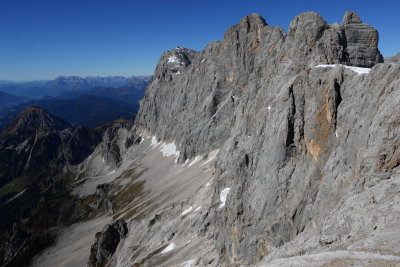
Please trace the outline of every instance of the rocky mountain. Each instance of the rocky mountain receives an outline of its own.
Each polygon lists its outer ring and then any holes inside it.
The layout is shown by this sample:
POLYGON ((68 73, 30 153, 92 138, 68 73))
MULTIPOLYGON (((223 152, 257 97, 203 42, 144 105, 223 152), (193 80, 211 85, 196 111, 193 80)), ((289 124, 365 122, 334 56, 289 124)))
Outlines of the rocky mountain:
POLYGON ((79 201, 69 194, 73 166, 80 163, 91 154, 101 139, 101 133, 82 127, 74 127, 62 120, 37 107, 30 107, 25 110, 4 130, 0 134, 0 214, 0 266, 26 266, 34 255, 53 242, 55 237, 54 231, 57 227, 64 226, 82 217, 86 213, 78 211, 79 201))
POLYGON ((120 87, 124 86, 135 87, 141 90, 146 87, 151 78, 150 76, 133 76, 128 78, 119 76, 102 77, 92 76, 85 77, 73 76, 60 76, 53 80, 42 83, 36 84, 32 82, 19 84, 0 84, 0 91, 12 94, 36 98, 40 98, 46 96, 55 96, 68 91, 89 89, 95 87, 120 87))
MULTIPOLYGON (((152 80, 147 88, 134 124, 115 123, 104 129, 102 140, 86 159, 70 168, 74 178, 66 178, 68 191, 76 206, 70 205, 75 212, 75 223, 52 232, 57 238, 44 251, 35 254, 32 266, 232 266, 395 266, 400 264, 400 212, 400 143, 398 106, 400 99, 400 64, 384 63, 378 48, 378 31, 362 21, 356 13, 348 11, 340 24, 329 24, 319 15, 313 12, 302 13, 293 19, 287 33, 280 27, 272 27, 258 14, 249 15, 227 30, 222 41, 211 42, 202 52, 179 47, 161 55, 152 80)), ((2 251, 14 251, 22 239, 9 234, 2 251)))
POLYGON ((40 172, 41 168, 52 161, 56 165, 60 162, 63 168, 65 164, 74 165, 84 160, 99 141, 99 135, 92 131, 83 127, 74 128, 63 120, 55 117, 39 107, 30 106, 21 113, 0 135, 1 145, 0 149, 1 157, 1 163, 0 186, 8 182, 21 176, 40 172), (86 142, 93 145, 81 145, 86 142))

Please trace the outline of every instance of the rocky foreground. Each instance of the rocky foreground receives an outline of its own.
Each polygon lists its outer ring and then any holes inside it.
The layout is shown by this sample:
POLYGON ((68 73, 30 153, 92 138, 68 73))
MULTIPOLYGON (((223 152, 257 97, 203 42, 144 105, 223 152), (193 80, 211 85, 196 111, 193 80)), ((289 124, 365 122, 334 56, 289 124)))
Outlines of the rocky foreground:
POLYGON ((80 199, 81 221, 60 230, 54 244, 34 259, 35 266, 192 266, 400 266, 400 112, 400 64, 385 62, 378 49, 378 32, 353 12, 347 12, 340 24, 329 24, 317 13, 307 12, 294 18, 287 33, 280 27, 269 27, 260 15, 253 14, 245 17, 225 33, 224 40, 212 42, 201 52, 179 47, 162 55, 142 103, 134 125, 125 125, 106 129, 102 141, 88 158, 73 169, 75 176, 70 184, 73 199, 80 199))

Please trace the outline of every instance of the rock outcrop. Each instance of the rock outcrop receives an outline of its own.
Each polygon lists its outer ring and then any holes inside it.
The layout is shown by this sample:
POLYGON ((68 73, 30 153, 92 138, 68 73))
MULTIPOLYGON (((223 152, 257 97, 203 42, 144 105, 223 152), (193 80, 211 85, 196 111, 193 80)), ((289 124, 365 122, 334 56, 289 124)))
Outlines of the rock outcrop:
POLYGON ((88 266, 95 267, 106 266, 108 259, 112 256, 116 249, 121 239, 127 234, 128 230, 125 221, 121 220, 118 220, 114 223, 106 226, 104 230, 101 232, 96 233, 96 238, 95 242, 92 246, 88 266))

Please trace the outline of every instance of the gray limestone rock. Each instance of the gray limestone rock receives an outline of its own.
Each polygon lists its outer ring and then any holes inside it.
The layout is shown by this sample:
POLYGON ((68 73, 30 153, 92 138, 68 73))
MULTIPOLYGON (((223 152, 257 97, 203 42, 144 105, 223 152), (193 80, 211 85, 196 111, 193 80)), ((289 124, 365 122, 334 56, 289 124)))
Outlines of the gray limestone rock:
MULTIPOLYGON (((106 144, 116 143, 123 158, 121 166, 134 166, 145 173, 140 178, 146 190, 143 196, 137 195, 129 224, 130 233, 118 246, 115 252, 97 258, 111 266, 118 264, 122 266, 140 265, 147 266, 181 265, 189 260, 190 264, 199 266, 260 265, 285 266, 285 258, 292 257, 287 263, 296 261, 305 262, 315 259, 313 267, 338 260, 362 265, 369 260, 379 260, 381 264, 398 260, 399 247, 395 241, 400 234, 399 196, 400 140, 398 107, 400 99, 400 66, 395 64, 382 64, 382 57, 377 47, 379 35, 374 28, 366 24, 353 12, 346 12, 342 23, 329 25, 321 16, 313 12, 306 12, 294 18, 287 33, 280 27, 271 27, 257 14, 246 16, 227 30, 222 41, 211 42, 202 52, 179 47, 162 55, 152 81, 148 87, 135 123, 128 135, 125 131, 124 140, 117 135, 104 139, 106 144), (187 160, 204 159, 206 154, 219 149, 218 155, 210 168, 200 167, 199 179, 211 174, 210 182, 189 193, 182 188, 196 188, 187 160), (161 143, 153 144, 155 134, 157 141, 175 144, 180 152, 176 162, 158 154, 161 143), (164 179, 168 180, 166 187, 154 188, 164 179), (138 160, 134 163, 125 153, 138 160), (165 197, 161 204, 157 197, 165 197), (386 258, 378 253, 389 254, 386 258), (144 158, 150 161, 144 164, 144 158)), ((97 256, 99 237, 91 254, 97 256)), ((107 154, 107 146, 99 150, 107 154)))
MULTIPOLYGON (((219 264, 255 264, 265 257, 292 256, 319 249, 342 248, 359 239, 371 229, 379 216, 390 216, 390 221, 399 221, 392 209, 380 215, 375 211, 365 214, 362 209, 350 211, 344 206, 352 197, 365 191, 368 186, 381 186, 381 179, 391 179, 398 168, 398 115, 395 108, 399 99, 400 68, 389 64, 379 64, 383 59, 377 47, 379 33, 371 26, 363 23, 355 12, 346 12, 341 24, 329 26, 319 14, 308 12, 293 18, 287 34, 281 27, 271 27, 257 14, 248 15, 225 33, 223 41, 210 43, 203 51, 197 52, 180 48, 164 53, 159 62, 152 82, 148 87, 135 123, 136 132, 148 131, 162 140, 175 142, 181 152, 179 163, 220 147, 216 167, 216 180, 213 201, 217 202, 223 188, 231 187, 225 209, 211 209, 207 216, 215 229, 213 238, 220 254, 219 264), (360 74, 344 66, 373 67, 369 74, 360 74), (304 246, 299 243, 291 249, 279 250, 287 245, 304 239, 317 240, 304 246), (179 63, 169 64, 170 56, 180 52, 179 63), (314 67, 320 64, 342 64, 335 67, 314 67), (361 212, 364 217, 363 223, 358 220, 361 212), (342 216, 339 222, 336 216, 342 216)), ((363 197, 353 200, 361 205, 363 197)))

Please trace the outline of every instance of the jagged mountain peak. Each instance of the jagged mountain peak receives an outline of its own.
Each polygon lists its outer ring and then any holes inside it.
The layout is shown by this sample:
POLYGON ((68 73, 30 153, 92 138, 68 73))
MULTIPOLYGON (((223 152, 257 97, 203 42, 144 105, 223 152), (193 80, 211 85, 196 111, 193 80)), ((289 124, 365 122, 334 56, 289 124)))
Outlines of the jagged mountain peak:
POLYGON ((267 24, 265 20, 260 14, 256 13, 252 13, 252 14, 247 15, 240 20, 239 24, 243 24, 249 27, 250 28, 255 25, 260 26, 266 26, 267 24))
POLYGON ((167 63, 173 66, 178 67, 185 67, 191 64, 192 54, 196 52, 197 51, 193 50, 179 46, 168 52, 166 53, 168 54, 167 63))
POLYGON ((46 133, 50 131, 61 131, 72 126, 63 120, 52 115, 45 110, 39 107, 33 105, 28 107, 18 115, 10 125, 10 126, 5 129, 6 132, 11 133, 46 133))
POLYGON ((352 11, 346 11, 346 12, 342 20, 341 24, 356 24, 363 23, 361 18, 360 17, 356 12, 352 11))
POLYGON ((98 143, 100 138, 99 133, 94 130, 83 127, 84 126, 76 127, 72 126, 63 120, 54 116, 42 108, 35 106, 29 106, 16 117, 13 122, 0 133, 0 157, 3 161, 1 166, 3 170, 0 174, 0 185, 6 181, 11 180, 26 172, 32 171, 36 171, 39 166, 35 166, 31 161, 40 162, 40 166, 46 166, 51 161, 57 162, 62 165, 68 162, 74 164, 81 162, 94 149, 94 145, 98 143), (11 165, 6 162, 13 162, 11 165))
POLYGON ((159 61, 157 65, 154 77, 157 79, 165 80, 172 80, 175 76, 179 74, 192 63, 192 61, 199 52, 179 46, 171 50, 164 52, 159 61))
POLYGON ((290 24, 289 28, 288 37, 285 43, 285 47, 291 51, 290 58, 298 61, 297 65, 305 62, 321 64, 341 64, 360 67, 371 67, 378 63, 383 63, 383 58, 378 48, 379 35, 376 29, 368 24, 362 23, 357 14, 353 12, 347 11, 342 23, 329 25, 320 15, 314 12, 305 12, 295 17, 290 24))
POLYGON ((317 34, 321 32, 325 29, 326 29, 328 24, 327 23, 323 18, 322 16, 315 12, 311 11, 307 12, 304 12, 296 16, 290 23, 288 33, 289 35, 292 34, 297 31, 300 30, 304 32, 308 31, 308 32, 312 33, 316 32, 317 34))

